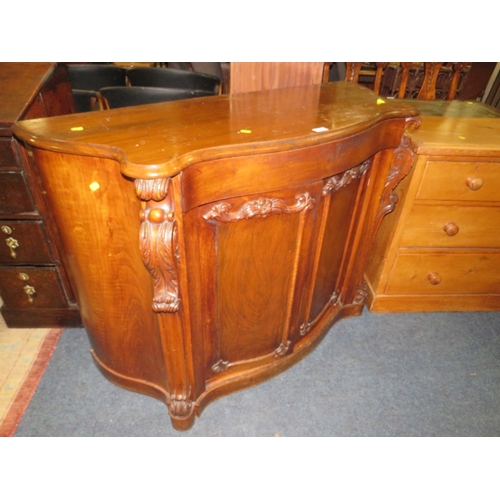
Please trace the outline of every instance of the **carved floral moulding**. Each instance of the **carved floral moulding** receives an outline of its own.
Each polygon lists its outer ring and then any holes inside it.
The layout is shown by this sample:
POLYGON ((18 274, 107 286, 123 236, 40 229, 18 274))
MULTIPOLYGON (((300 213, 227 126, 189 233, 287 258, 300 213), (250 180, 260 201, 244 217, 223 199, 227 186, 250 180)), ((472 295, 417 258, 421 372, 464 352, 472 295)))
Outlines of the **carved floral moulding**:
POLYGON ((204 219, 208 221, 215 220, 222 222, 234 222, 258 216, 264 218, 273 215, 289 214, 298 212, 312 208, 315 200, 307 193, 297 195, 295 205, 289 206, 283 199, 277 198, 261 198, 244 203, 239 209, 231 210, 232 206, 228 203, 220 203, 213 206, 207 213, 203 215, 204 219))
MULTIPOLYGON (((413 163, 414 155, 410 148, 410 138, 406 135, 402 137, 400 145, 394 152, 394 157, 387 176, 384 189, 379 207, 379 211, 376 217, 377 222, 381 220, 383 216, 387 215, 393 211, 398 201, 398 196, 392 191, 397 185, 408 173, 413 163)), ((409 122, 410 128, 417 127, 421 120, 417 119, 409 122)))
POLYGON ((243 364, 249 362, 255 362, 256 360, 260 360, 265 359, 271 356, 275 358, 280 358, 284 356, 289 353, 292 344, 291 340, 287 340, 282 342, 275 350, 268 354, 262 356, 258 358, 254 358, 253 360, 246 360, 233 363, 228 361, 221 358, 215 363, 211 366, 211 370, 215 373, 221 373, 227 370, 231 367, 237 365, 243 364))
POLYGON ((288 352, 292 343, 289 339, 286 343, 281 343, 279 347, 274 351, 274 355, 277 359, 278 358, 285 356, 288 352))
POLYGON ((357 288, 355 296, 353 300, 354 305, 355 304, 361 304, 365 303, 366 299, 368 296, 368 286, 367 282, 363 278, 361 285, 357 288))
POLYGON ((228 369, 229 362, 222 359, 221 359, 213 365, 211 366, 212 370, 216 373, 220 373, 228 369))
POLYGON ((172 416, 178 418, 184 418, 189 416, 192 412, 194 408, 193 402, 191 400, 181 396, 174 395, 170 398, 169 407, 169 411, 172 416))
POLYGON ((321 312, 313 319, 310 321, 306 321, 299 326, 299 332, 300 336, 305 336, 312 328, 323 315, 327 308, 333 305, 341 305, 340 297, 340 293, 337 291, 333 292, 333 293, 321 312))
POLYGON ((301 324, 299 330, 299 334, 302 336, 306 335, 310 330, 312 326, 313 322, 305 322, 301 324))
POLYGON ((354 180, 362 177, 365 173, 371 164, 371 158, 366 160, 359 165, 352 168, 346 171, 341 174, 338 174, 329 178, 323 188, 322 193, 323 196, 326 196, 332 192, 335 192, 348 185, 354 180))

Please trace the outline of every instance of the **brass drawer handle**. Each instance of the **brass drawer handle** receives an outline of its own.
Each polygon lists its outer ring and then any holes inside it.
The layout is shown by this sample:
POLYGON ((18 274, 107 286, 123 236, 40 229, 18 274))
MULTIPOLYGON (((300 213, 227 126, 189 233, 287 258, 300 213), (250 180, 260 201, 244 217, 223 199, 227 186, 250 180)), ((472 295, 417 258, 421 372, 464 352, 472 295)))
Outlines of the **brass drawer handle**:
POLYGON ((479 177, 472 177, 472 176, 467 178, 466 183, 467 187, 471 190, 475 191, 480 189, 483 185, 483 179, 479 177))
POLYGON ((442 279, 439 274, 435 272, 430 272, 427 277, 429 281, 432 285, 438 285, 441 281, 442 279))
POLYGON ((10 250, 10 254, 12 258, 16 258, 17 255, 16 254, 15 249, 19 247, 19 242, 15 239, 11 237, 10 237, 5 240, 5 241, 10 250))
POLYGON ((8 226, 4 225, 5 226, 1 226, 1 229, 3 233, 11 235, 10 234, 12 233, 12 229, 8 226))
POLYGON ((454 236, 459 232, 459 228, 455 223, 451 222, 448 222, 443 228, 444 232, 449 236, 454 236))
POLYGON ((31 303, 33 303, 36 292, 35 288, 29 285, 27 285, 23 287, 23 288, 28 297, 28 301, 31 303))

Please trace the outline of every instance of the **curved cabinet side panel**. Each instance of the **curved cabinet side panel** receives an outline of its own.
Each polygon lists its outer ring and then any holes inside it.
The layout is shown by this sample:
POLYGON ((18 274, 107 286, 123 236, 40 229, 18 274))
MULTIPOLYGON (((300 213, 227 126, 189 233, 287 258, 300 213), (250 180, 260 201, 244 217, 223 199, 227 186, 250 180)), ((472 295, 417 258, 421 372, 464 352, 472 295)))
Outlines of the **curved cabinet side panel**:
POLYGON ((124 376, 123 385, 128 386, 127 379, 158 387, 167 392, 164 363, 157 319, 152 310, 153 294, 151 278, 142 261, 139 246, 140 222, 139 216, 141 205, 134 192, 134 184, 121 175, 118 163, 114 160, 49 152, 35 149, 34 153, 43 183, 51 188, 46 193, 48 204, 51 209, 58 228, 70 270, 79 308, 95 355, 104 369, 113 371, 116 376, 124 376))

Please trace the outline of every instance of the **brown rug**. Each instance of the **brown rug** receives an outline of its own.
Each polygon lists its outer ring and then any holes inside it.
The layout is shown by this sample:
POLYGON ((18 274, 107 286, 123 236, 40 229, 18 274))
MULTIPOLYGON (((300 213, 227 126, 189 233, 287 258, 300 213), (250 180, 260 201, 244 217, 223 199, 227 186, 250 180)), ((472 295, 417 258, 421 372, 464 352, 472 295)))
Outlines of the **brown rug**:
POLYGON ((63 329, 11 329, 7 328, 3 319, 0 314, 0 437, 8 437, 13 435, 25 412, 37 387, 61 336, 63 329))

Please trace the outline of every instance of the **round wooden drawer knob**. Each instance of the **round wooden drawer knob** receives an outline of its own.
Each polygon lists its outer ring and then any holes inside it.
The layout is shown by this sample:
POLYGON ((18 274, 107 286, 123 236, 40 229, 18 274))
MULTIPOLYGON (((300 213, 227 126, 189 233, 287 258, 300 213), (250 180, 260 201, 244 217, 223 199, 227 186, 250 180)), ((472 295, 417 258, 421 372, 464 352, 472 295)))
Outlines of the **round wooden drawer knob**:
POLYGON ((454 236, 459 232, 459 228, 455 223, 451 222, 448 222, 443 228, 444 232, 449 236, 454 236))
POLYGON ((438 285, 441 281, 442 280, 439 274, 435 272, 430 272, 427 277, 429 281, 432 285, 438 285))
POLYGON ((466 184, 469 189, 475 191, 480 189, 483 185, 483 179, 478 177, 468 177, 466 181, 466 184))

